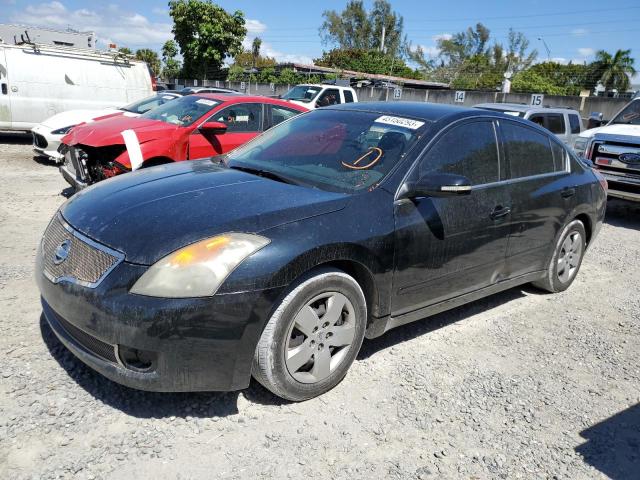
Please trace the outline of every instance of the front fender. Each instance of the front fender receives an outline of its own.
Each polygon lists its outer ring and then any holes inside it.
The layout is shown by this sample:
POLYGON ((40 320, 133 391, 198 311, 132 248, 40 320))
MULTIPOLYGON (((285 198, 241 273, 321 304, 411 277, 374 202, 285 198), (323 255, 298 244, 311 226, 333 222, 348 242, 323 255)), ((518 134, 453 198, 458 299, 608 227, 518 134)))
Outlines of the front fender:
POLYGON ((139 169, 150 159, 161 157, 170 159, 174 161, 182 160, 186 159, 186 152, 187 150, 185 142, 177 140, 172 137, 164 139, 152 140, 145 142, 139 142, 136 136, 130 134, 125 136, 125 142, 126 150, 119 156, 115 160, 121 165, 132 171, 139 169))

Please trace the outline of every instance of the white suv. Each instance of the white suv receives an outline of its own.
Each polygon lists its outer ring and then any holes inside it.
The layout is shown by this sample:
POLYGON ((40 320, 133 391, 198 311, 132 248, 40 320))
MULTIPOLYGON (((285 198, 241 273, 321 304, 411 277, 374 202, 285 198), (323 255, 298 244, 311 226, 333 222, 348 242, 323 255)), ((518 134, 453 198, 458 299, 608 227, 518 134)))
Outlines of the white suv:
POLYGON ((344 103, 350 103, 358 101, 356 93, 354 89, 350 87, 327 84, 303 84, 295 86, 281 98, 313 110, 314 109, 326 106, 344 103))

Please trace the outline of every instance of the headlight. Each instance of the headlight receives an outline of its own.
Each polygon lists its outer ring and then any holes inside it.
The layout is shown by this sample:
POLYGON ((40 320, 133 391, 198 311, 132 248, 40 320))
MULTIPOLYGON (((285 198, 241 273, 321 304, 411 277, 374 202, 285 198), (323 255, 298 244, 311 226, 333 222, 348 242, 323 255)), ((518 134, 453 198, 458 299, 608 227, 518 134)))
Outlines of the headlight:
POLYGON ((214 294, 233 270, 245 259, 268 244, 271 240, 257 235, 241 233, 228 233, 200 241, 182 248, 164 257, 149 268, 138 280, 131 289, 131 293, 156 297, 179 298, 210 296, 214 294))
POLYGON ((71 125, 66 127, 65 127, 52 131, 51 133, 55 135, 65 135, 76 125, 71 125))
POLYGON ((586 147, 589 141, 589 139, 584 137, 578 137, 575 141, 574 145, 574 149, 579 155, 583 155, 585 153, 586 147))

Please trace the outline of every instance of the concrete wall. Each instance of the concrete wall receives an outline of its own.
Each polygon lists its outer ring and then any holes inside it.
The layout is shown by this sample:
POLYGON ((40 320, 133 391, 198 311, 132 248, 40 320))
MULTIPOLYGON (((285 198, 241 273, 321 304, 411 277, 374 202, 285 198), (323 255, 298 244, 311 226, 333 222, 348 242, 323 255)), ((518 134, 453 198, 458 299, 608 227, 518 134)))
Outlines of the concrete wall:
MULTIPOLYGON (((498 92, 466 91, 464 103, 454 103, 455 91, 451 90, 428 90, 403 88, 400 100, 394 100, 394 93, 392 89, 363 87, 355 89, 361 102, 384 101, 412 101, 450 104, 470 107, 482 103, 520 103, 529 104, 531 100, 531 93, 515 93, 505 94, 498 92)), ((543 103, 545 105, 568 107, 577 110, 584 119, 588 118, 591 112, 602 112, 604 119, 610 119, 630 100, 619 98, 568 96, 545 95, 543 103)), ((277 96, 282 95, 290 89, 291 85, 275 85, 272 91, 270 84, 258 84, 245 82, 243 91, 241 82, 232 82, 218 81, 217 86, 227 88, 231 88, 251 94, 270 96, 277 96)), ((207 85, 216 86, 216 81, 198 82, 199 86, 207 85)), ((184 85, 189 86, 193 85, 193 81, 185 81, 184 85)))

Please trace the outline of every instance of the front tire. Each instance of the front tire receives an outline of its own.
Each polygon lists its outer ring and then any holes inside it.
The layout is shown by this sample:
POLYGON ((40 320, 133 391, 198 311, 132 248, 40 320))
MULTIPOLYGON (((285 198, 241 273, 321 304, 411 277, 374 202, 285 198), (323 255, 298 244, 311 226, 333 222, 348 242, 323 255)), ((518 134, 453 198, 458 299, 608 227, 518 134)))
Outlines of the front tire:
POLYGON ((583 223, 578 220, 573 220, 563 229, 556 246, 554 253, 547 271, 544 278, 533 283, 533 285, 543 290, 553 293, 557 293, 566 290, 573 282, 576 277, 581 265, 584 255, 586 247, 586 232, 583 223))
POLYGON ((257 381, 277 396, 293 401, 303 401, 325 393, 333 388, 343 379, 361 347, 366 327, 367 311, 365 298, 361 288, 353 278, 340 270, 323 268, 303 277, 292 285, 289 291, 269 320, 258 343, 254 356, 252 374, 257 381))

